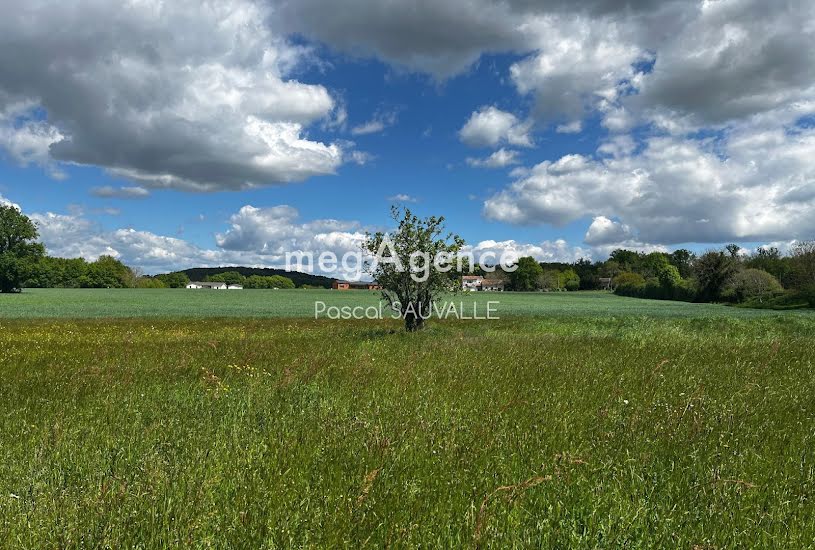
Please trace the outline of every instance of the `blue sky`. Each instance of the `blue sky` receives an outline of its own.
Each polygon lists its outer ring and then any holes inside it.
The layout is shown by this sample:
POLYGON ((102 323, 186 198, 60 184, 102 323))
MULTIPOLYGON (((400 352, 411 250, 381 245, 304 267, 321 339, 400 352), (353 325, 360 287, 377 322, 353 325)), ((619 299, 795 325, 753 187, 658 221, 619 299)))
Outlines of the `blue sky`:
POLYGON ((564 1, 542 7, 523 2, 454 1, 444 5, 415 1, 384 4, 353 0, 329 21, 321 16, 334 6, 321 0, 292 3, 233 0, 204 6, 154 1, 151 7, 116 7, 100 1, 52 3, 38 1, 13 9, 0 28, 0 200, 17 204, 40 224, 42 237, 52 255, 94 257, 106 252, 151 272, 205 265, 279 265, 284 250, 328 248, 340 252, 355 247, 366 229, 388 228, 390 203, 403 203, 423 215, 440 214, 477 250, 500 250, 555 261, 605 257, 616 246, 642 250, 703 249, 736 241, 748 249, 767 243, 783 247, 815 233, 815 170, 809 160, 815 155, 815 92, 813 24, 815 9, 806 2, 784 1, 769 12, 761 1, 643 3, 626 9, 613 0, 589 2, 579 9, 564 1))

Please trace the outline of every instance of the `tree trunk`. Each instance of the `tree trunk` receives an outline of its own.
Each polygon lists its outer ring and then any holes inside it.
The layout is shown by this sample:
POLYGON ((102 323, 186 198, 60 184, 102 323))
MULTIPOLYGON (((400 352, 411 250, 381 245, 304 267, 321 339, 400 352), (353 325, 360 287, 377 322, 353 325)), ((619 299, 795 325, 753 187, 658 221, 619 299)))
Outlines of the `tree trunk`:
POLYGON ((415 332, 423 329, 425 320, 421 315, 422 314, 416 312, 416 310, 409 310, 404 313, 405 328, 407 332, 415 332))

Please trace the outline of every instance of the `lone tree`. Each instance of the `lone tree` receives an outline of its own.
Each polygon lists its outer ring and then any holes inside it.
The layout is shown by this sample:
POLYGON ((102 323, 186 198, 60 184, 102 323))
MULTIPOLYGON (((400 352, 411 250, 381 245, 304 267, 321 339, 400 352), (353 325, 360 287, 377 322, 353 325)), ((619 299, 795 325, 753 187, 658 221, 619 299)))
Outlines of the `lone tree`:
POLYGON ((32 221, 14 206, 0 204, 0 293, 19 292, 27 276, 32 272, 36 262, 46 253, 42 244, 35 242, 38 236, 37 228, 32 221))
POLYGON ((392 216, 398 227, 395 233, 389 234, 382 233, 368 234, 362 249, 374 257, 367 265, 367 270, 382 288, 383 297, 394 310, 398 311, 404 320, 406 331, 413 332, 422 329, 426 320, 431 316, 433 304, 440 294, 459 290, 459 274, 457 268, 458 254, 465 242, 457 235, 445 232, 444 217, 431 217, 420 219, 409 210, 392 207, 392 216))

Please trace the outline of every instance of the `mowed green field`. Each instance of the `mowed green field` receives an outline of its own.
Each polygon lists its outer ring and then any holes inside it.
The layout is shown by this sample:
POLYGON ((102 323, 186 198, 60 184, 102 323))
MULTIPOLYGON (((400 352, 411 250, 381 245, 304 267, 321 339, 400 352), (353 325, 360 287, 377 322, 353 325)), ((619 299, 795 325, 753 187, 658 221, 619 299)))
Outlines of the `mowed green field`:
MULTIPOLYGON (((374 291, 295 290, 259 290, 219 291, 176 289, 29 289, 20 295, 0 294, 0 318, 106 318, 157 317, 188 318, 232 317, 249 318, 288 317, 315 318, 315 302, 337 307, 378 306, 381 293, 374 291)), ((732 308, 719 305, 648 300, 620 297, 607 292, 546 293, 479 292, 454 294, 445 300, 455 304, 457 310, 469 316, 486 314, 488 302, 498 302, 496 309, 498 317, 533 316, 638 316, 699 318, 706 317, 748 318, 774 316, 798 316, 813 317, 814 311, 778 313, 772 311, 732 308)))
POLYGON ((500 321, 432 321, 424 333, 404 334, 397 322, 312 320, 315 298, 336 305, 376 302, 376 294, 321 291, 240 291, 220 293, 173 291, 30 291, 0 301, 0 548, 329 547, 511 547, 656 548, 815 547, 815 316, 619 298, 605 294, 501 294, 454 299, 501 300, 500 321))

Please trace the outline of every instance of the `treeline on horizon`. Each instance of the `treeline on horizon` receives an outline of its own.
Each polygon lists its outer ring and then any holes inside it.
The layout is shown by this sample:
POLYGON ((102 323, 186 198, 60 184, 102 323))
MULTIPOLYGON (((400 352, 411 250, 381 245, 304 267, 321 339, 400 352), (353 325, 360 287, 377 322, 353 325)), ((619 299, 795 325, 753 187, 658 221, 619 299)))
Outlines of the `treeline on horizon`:
MULTIPOLYGON (((793 246, 789 255, 783 255, 777 248, 763 247, 751 254, 743 255, 740 245, 732 244, 721 250, 710 250, 698 256, 689 250, 645 253, 623 249, 614 250, 607 260, 595 262, 585 259, 570 263, 541 263, 531 257, 520 258, 514 271, 481 272, 487 277, 504 279, 510 291, 571 291, 610 288, 620 295, 644 298, 704 302, 729 302, 752 307, 790 308, 815 307, 815 241, 800 241, 793 246)), ((104 255, 91 262, 81 258, 61 258, 47 256, 35 224, 16 207, 0 204, 0 292, 18 292, 23 288, 174 288, 186 286, 192 278, 240 284, 247 288, 327 288, 333 279, 316 275, 272 269, 238 267, 224 268, 198 268, 153 276, 144 275, 111 256, 104 255)))
MULTIPOLYGON (((594 262, 584 258, 572 263, 538 261, 531 257, 519 258, 515 272, 505 272, 498 267, 491 273, 477 267, 474 271, 487 277, 504 280, 509 291, 545 291, 549 292, 610 289, 619 295, 642 298, 696 302, 725 302, 754 307, 783 309, 815 306, 815 241, 798 243, 786 257, 776 248, 761 248, 751 255, 742 255, 739 245, 730 245, 722 250, 712 250, 699 255, 684 249, 669 253, 659 252, 645 253, 624 249, 615 249, 607 260, 594 262)), ((91 263, 82 258, 61 258, 42 255, 31 258, 25 267, 24 288, 184 288, 192 280, 236 284, 251 289, 330 288, 332 279, 323 276, 265 268, 233 267, 197 268, 157 275, 144 275, 113 257, 103 255, 91 263)))
MULTIPOLYGON (((141 275, 137 269, 129 267, 114 257, 107 255, 100 256, 97 260, 89 262, 82 258, 63 258, 44 256, 32 258, 26 267, 26 273, 23 284, 23 288, 184 288, 192 281, 186 270, 156 275, 141 275)), ((197 268, 189 270, 200 276, 192 280, 242 285, 245 289, 292 289, 298 287, 292 278, 276 273, 282 270, 236 267, 238 268, 197 268), (246 276, 241 272, 251 272, 246 276)), ((295 277, 301 281, 300 288, 319 288, 330 287, 330 279, 296 272, 295 277), (316 281, 321 285, 311 285, 302 281, 316 281), (323 283, 324 278, 329 284, 323 283)))
POLYGON ((680 249, 670 253, 662 252, 645 253, 624 249, 614 250, 606 261, 593 262, 584 258, 573 263, 537 262, 532 256, 519 259, 516 270, 510 274, 498 268, 493 273, 481 272, 487 277, 502 279, 508 283, 508 289, 518 291, 562 291, 611 289, 619 295, 642 298, 696 302, 725 302, 754 307, 788 309, 800 307, 815 307, 815 241, 804 241, 793 246, 789 255, 784 255, 775 247, 763 247, 751 254, 743 255, 741 247, 735 244, 727 245, 723 250, 711 250, 699 255, 685 249, 680 249))

